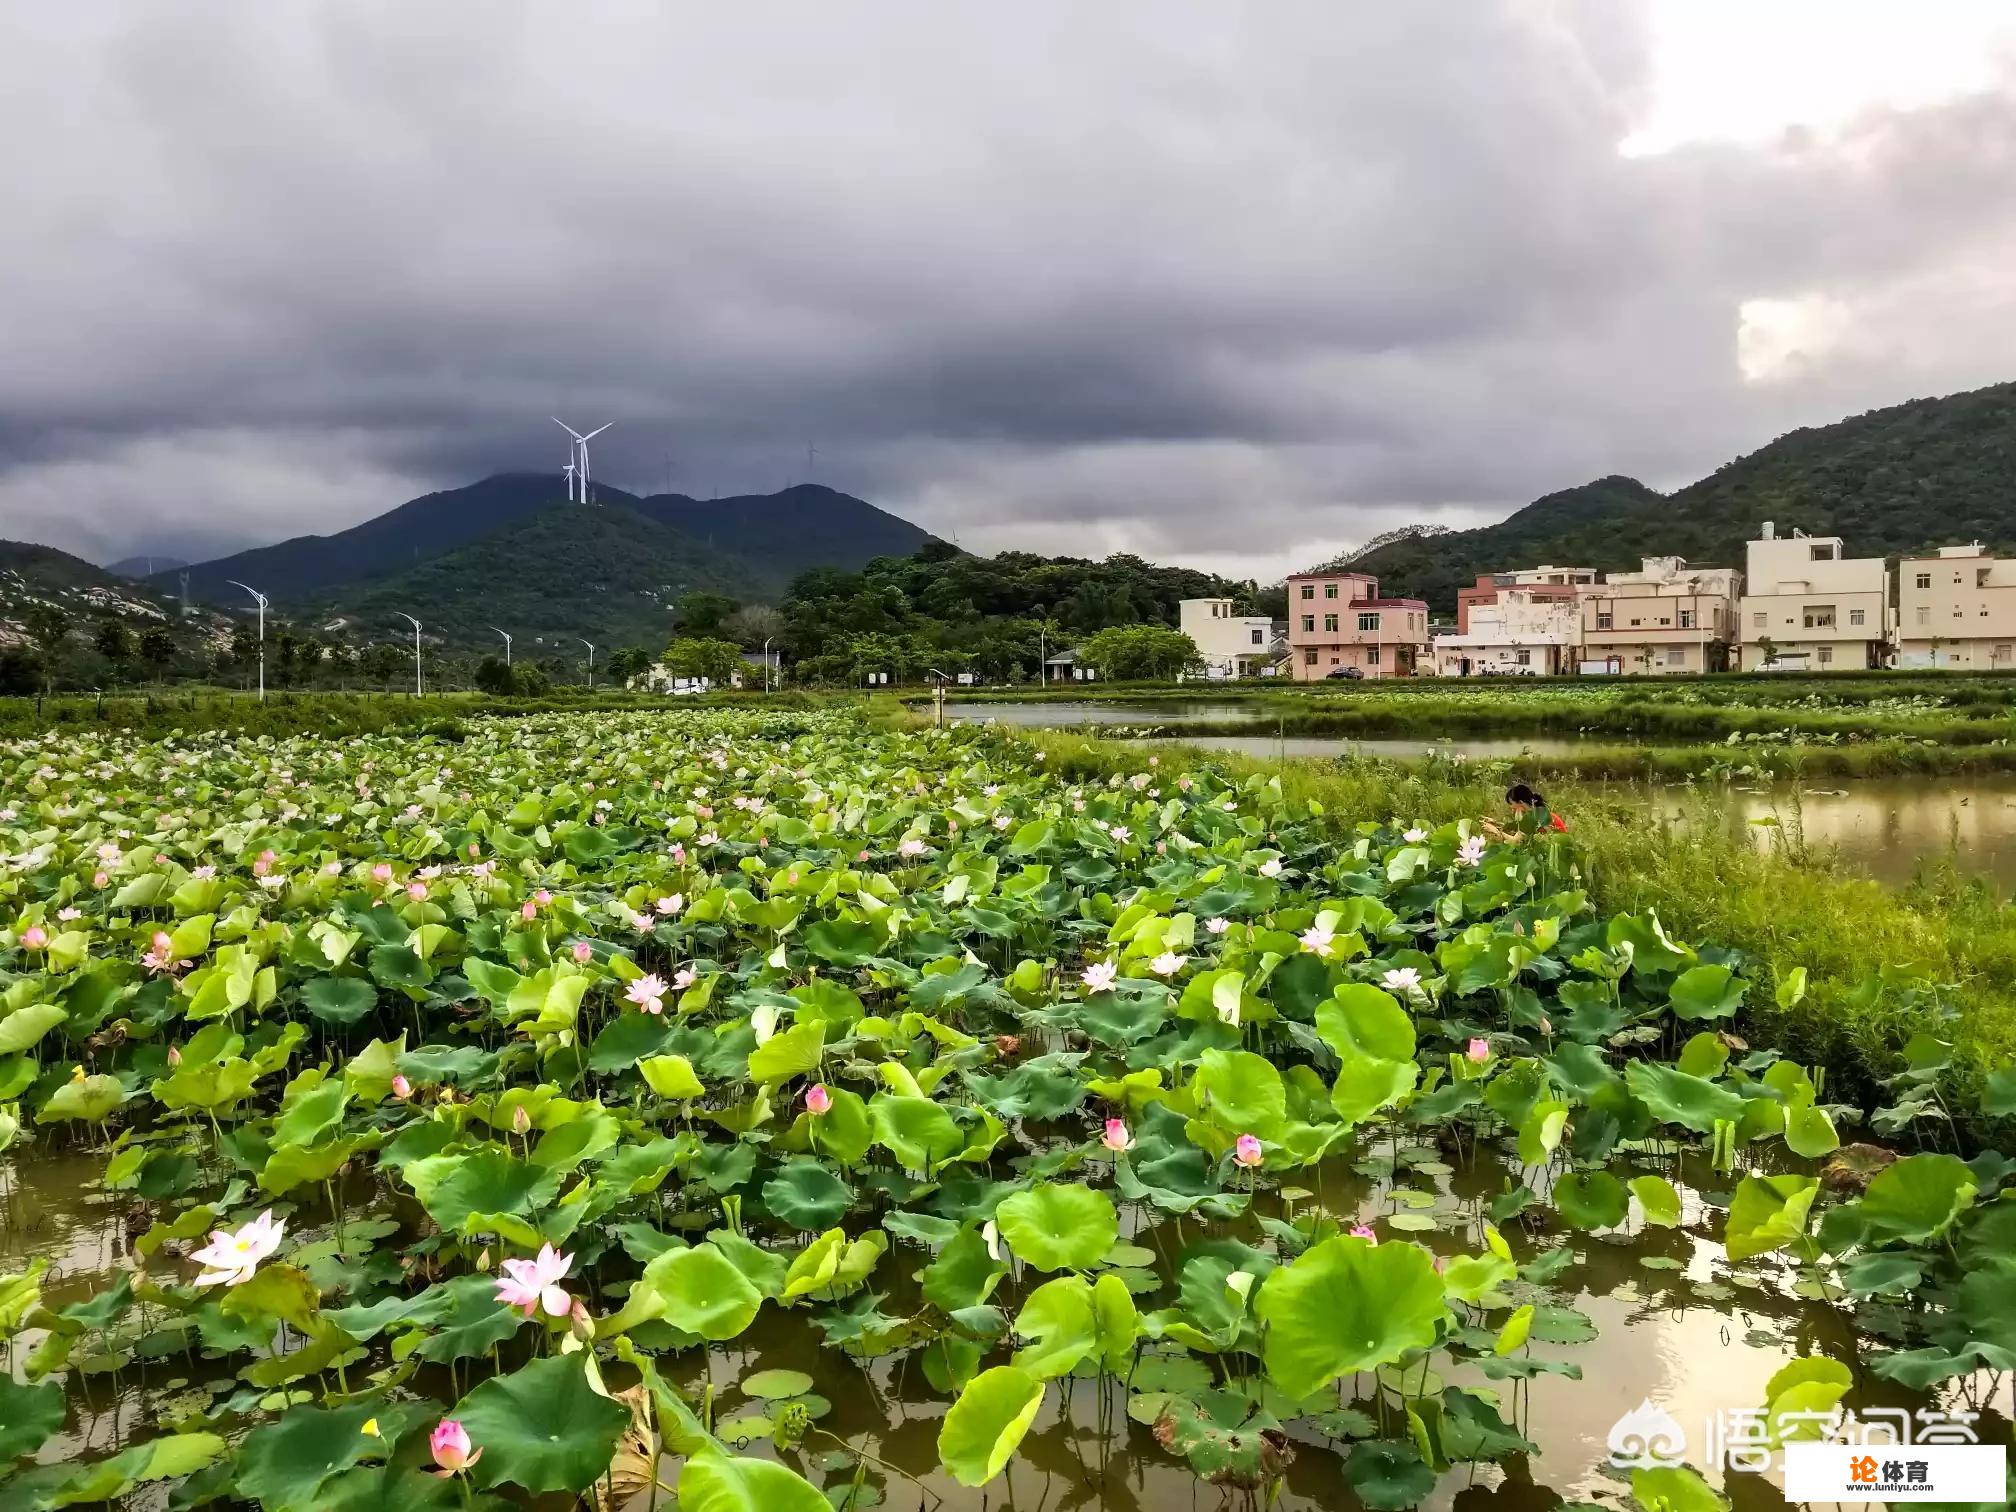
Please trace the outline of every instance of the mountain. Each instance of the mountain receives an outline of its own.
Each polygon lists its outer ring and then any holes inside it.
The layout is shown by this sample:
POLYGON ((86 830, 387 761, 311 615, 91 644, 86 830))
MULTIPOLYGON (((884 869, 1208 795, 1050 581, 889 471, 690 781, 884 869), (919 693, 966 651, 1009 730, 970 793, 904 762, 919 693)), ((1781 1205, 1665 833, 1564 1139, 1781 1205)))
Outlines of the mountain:
POLYGON ((657 651, 673 632, 672 608, 683 594, 701 589, 748 601, 758 592, 746 563, 681 534, 630 504, 609 502, 586 506, 562 500, 519 517, 473 543, 450 550, 387 578, 302 594, 289 607, 308 625, 337 628, 357 640, 383 640, 408 631, 402 612, 420 618, 425 636, 465 648, 502 646, 491 625, 511 632, 518 656, 537 656, 558 646, 568 655, 585 655, 576 637, 587 637, 603 654, 630 643, 657 651))
POLYGON ((112 576, 136 579, 144 579, 155 574, 168 574, 190 565, 185 559, 173 556, 149 554, 130 556, 111 563, 103 570, 112 576))
POLYGON ((68 553, 38 544, 0 541, 0 646, 33 641, 30 624, 37 611, 52 606, 68 618, 70 633, 88 638, 99 623, 113 619, 135 634, 163 624, 174 633, 178 646, 187 652, 228 638, 230 623, 226 617, 203 609, 184 617, 178 600, 149 586, 116 576, 68 553))
MULTIPOLYGON (((564 501, 561 480, 551 473, 505 473, 466 486, 422 496, 341 532, 325 536, 302 536, 189 568, 193 596, 215 602, 244 598, 232 580, 249 583, 283 606, 326 600, 335 592, 390 579, 485 539, 564 501)), ((735 574, 752 595, 775 598, 799 571, 816 564, 858 568, 877 555, 908 553, 931 538, 928 533, 857 498, 815 484, 798 485, 775 494, 702 501, 673 493, 643 498, 598 483, 595 504, 571 506, 586 515, 596 509, 623 508, 713 552, 717 558, 739 558, 735 574)), ((179 586, 176 572, 161 572, 150 580, 166 590, 179 586)), ((571 591, 571 583, 548 581, 554 591, 571 591)))
POLYGON ((1487 571, 1547 563, 1634 569, 1642 555, 1680 555, 1699 564, 1742 567, 1745 544, 1769 518, 1783 535, 1793 529, 1845 538, 1849 555, 1890 555, 1976 539, 2004 550, 2016 549, 2016 383, 1937 398, 1917 399, 1822 426, 1798 429, 1667 496, 1629 478, 1609 477, 1539 499, 1496 525, 1392 543, 1367 552, 1354 565, 1380 577, 1383 591, 1426 597, 1436 610, 1453 609, 1455 589, 1487 571))
POLYGON ((637 502, 638 511, 720 551, 743 559, 764 585, 779 593, 801 572, 821 565, 853 570, 880 556, 906 557, 934 539, 928 532, 857 498, 822 485, 805 482, 770 495, 741 496, 704 501, 677 494, 652 495, 637 502))

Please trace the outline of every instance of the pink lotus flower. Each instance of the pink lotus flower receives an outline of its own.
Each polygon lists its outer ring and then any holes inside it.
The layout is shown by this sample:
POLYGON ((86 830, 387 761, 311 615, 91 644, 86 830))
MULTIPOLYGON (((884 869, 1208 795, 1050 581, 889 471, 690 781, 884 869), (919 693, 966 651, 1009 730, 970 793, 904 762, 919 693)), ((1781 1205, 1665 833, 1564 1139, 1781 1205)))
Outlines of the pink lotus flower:
POLYGON ((1470 1062, 1480 1064, 1490 1059, 1492 1053, 1487 1039, 1474 1037, 1469 1040, 1466 1050, 1466 1057, 1470 1062))
POLYGON ((572 958, 578 964, 587 964, 593 956, 592 948, 586 940, 576 941, 572 947, 572 958))
POLYGON ((390 1089, 396 1097, 402 1100, 410 1098, 413 1089, 409 1079, 404 1074, 395 1074, 390 1083, 390 1089))
POLYGON ((916 837, 909 837, 900 842, 898 849, 899 855, 912 858, 923 855, 927 847, 923 839, 916 837))
POLYGON ((1117 968, 1112 962, 1095 962, 1086 967, 1081 976, 1081 981, 1088 991, 1094 993, 1110 991, 1117 980, 1117 968))
POLYGON ((1115 1153, 1123 1152, 1132 1147, 1134 1141, 1124 1121, 1118 1117, 1106 1120, 1101 1142, 1106 1149, 1115 1153))
POLYGON ((172 939, 166 931, 156 931, 152 938, 150 949, 142 957, 142 963, 149 971, 157 974, 172 971, 175 965, 172 939))
POLYGON ((20 937, 20 945, 24 950, 40 950, 46 947, 48 939, 47 931, 39 925, 32 925, 23 931, 20 937))
POLYGON ((444 1417, 431 1432, 429 1442, 433 1459, 440 1468, 439 1473, 443 1478, 464 1472, 479 1461, 483 1452, 482 1448, 473 1448, 470 1436, 460 1421, 444 1417))
POLYGON ((1351 1236, 1377 1244, 1377 1236, 1374 1230, 1369 1226, 1361 1223, 1353 1226, 1349 1231, 1351 1236))
POLYGON ((1456 860, 1459 865, 1473 867, 1479 864, 1485 851, 1487 843, 1483 836, 1472 836, 1463 841, 1456 855, 1456 860))
POLYGON ((382 885, 388 883, 392 876, 392 867, 387 863, 380 862, 371 868, 372 879, 377 883, 382 885))
POLYGON ((1317 923, 1302 933, 1300 940, 1304 952, 1316 954, 1320 958, 1326 958, 1331 954, 1335 937, 1333 932, 1317 923))
POLYGON ((539 907, 545 907, 551 904, 553 900, 553 896, 550 891, 543 888, 535 891, 532 901, 539 907))
POLYGON ((406 891, 409 899, 416 902, 425 900, 428 895, 428 888, 424 882, 413 880, 407 886, 406 891))
POLYGON ((192 869, 191 875, 193 880, 205 881, 213 879, 216 874, 215 865, 198 865, 192 869))
POLYGON ((109 885, 109 876, 104 870, 98 870, 93 877, 93 886, 101 889, 109 885))
POLYGON ((815 1084, 806 1093, 805 1102, 808 1112, 815 1116, 823 1116, 829 1112, 832 1105, 832 1099, 829 1089, 823 1084, 815 1084))
POLYGON ((671 984, 673 990, 682 992, 692 985, 698 975, 696 971, 691 965, 682 967, 676 971, 671 984))
POLYGON ((191 1258, 204 1267, 194 1283, 200 1287, 223 1283, 240 1284, 252 1277, 258 1265, 276 1251, 284 1235, 285 1220, 276 1220, 268 1209, 236 1231, 214 1230, 207 1245, 193 1253, 191 1258))
POLYGON ((663 1014, 663 998, 669 985, 653 972, 630 982, 625 993, 625 998, 648 1014, 663 1014))
POLYGON ((675 916, 684 910, 685 904, 683 894, 675 893, 655 900, 654 907, 659 915, 667 917, 675 916))
POLYGON ((1403 839, 1410 844, 1418 844, 1428 839, 1428 831, 1417 826, 1408 828, 1403 835, 1403 839))
POLYGON ((1131 832, 1126 826, 1114 825, 1108 831, 1109 837, 1117 844, 1125 844, 1131 837, 1131 832))
POLYGON ((1259 1166, 1264 1160, 1264 1152, 1260 1139, 1249 1133, 1238 1136, 1234 1149, 1234 1159, 1240 1166, 1250 1168, 1259 1166))
POLYGON ((569 1315, 574 1299, 559 1283, 571 1269, 574 1256, 559 1254, 548 1244, 544 1245, 533 1260, 514 1259, 502 1261, 500 1269, 504 1274, 495 1281, 496 1300, 521 1310, 528 1319, 542 1309, 549 1317, 558 1318, 569 1315))
POLYGON ((521 919, 528 922, 534 920, 537 915, 537 908, 534 902, 528 899, 521 907, 520 912, 521 919))

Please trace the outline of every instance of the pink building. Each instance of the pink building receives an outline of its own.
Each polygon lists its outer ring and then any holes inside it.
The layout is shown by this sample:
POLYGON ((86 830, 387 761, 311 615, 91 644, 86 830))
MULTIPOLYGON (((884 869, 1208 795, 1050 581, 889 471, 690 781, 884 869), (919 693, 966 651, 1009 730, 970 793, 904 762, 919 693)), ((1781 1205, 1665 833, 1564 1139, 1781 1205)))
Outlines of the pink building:
POLYGON ((1294 574, 1287 579, 1290 662, 1296 680, 1320 680, 1334 676, 1371 678, 1412 675, 1428 652, 1428 609, 1424 600, 1380 597, 1377 579, 1361 573, 1341 572, 1294 574))

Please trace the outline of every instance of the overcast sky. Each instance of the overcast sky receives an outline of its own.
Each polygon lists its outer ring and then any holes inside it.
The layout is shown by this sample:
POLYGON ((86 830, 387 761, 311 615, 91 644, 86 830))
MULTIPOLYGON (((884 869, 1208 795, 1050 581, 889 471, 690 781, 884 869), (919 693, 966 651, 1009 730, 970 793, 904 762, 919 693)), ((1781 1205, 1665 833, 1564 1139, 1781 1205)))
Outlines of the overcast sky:
POLYGON ((1552 489, 1617 471, 1676 486, 1792 427, 1907 398, 2016 378, 2016 38, 2008 5, 1927 0, 1413 0, 1400 4, 940 0, 690 4, 486 0, 26 1, 0 9, 0 135, 10 146, 0 217, 0 531, 106 560, 142 549, 201 552, 344 527, 427 489, 566 460, 552 415, 613 429, 595 448, 599 478, 709 496, 817 477, 979 550, 1115 551, 1266 577, 1404 522, 1482 523, 1552 489))

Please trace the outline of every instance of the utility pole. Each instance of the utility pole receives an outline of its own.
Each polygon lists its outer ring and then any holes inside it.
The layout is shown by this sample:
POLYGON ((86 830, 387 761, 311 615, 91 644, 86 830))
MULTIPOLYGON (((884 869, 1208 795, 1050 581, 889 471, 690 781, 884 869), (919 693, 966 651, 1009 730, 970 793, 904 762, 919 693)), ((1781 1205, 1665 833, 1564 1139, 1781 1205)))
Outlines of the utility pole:
POLYGON ((508 633, 495 626, 489 626, 492 630, 503 638, 506 654, 507 670, 512 666, 512 636, 508 633))
POLYGON ((402 611, 396 611, 401 617, 409 620, 413 627, 414 635, 415 679, 415 697, 422 696, 423 690, 421 651, 421 622, 414 617, 402 611))
POLYGON ((772 687, 770 648, 774 637, 767 637, 763 643, 763 648, 766 694, 770 692, 772 687))
POLYGON ((594 688, 594 663, 595 645, 584 638, 577 638, 588 650, 588 667, 589 689, 592 694, 594 688))
MULTIPOLYGON (((254 598, 258 607, 258 697, 262 702, 264 695, 264 616, 268 603, 267 596, 236 580, 228 580, 235 586, 243 588, 254 598)), ((186 593, 187 573, 184 573, 185 595, 186 593)))

